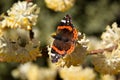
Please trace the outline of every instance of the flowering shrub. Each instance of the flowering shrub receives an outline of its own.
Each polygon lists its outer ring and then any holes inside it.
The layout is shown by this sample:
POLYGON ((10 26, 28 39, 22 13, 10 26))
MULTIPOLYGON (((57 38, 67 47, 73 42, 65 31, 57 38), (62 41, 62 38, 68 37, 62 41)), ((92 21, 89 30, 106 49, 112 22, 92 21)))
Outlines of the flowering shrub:
MULTIPOLYGON (((101 38, 101 40, 96 40, 96 42, 93 38, 89 39, 85 34, 85 33, 80 32, 75 28, 77 27, 72 24, 71 16, 70 18, 68 14, 61 20, 60 24, 57 28, 56 33, 51 36, 53 39, 52 41, 50 37, 48 40, 51 43, 47 44, 46 49, 49 56, 49 64, 55 64, 56 67, 48 69, 39 68, 38 66, 33 64, 34 63, 26 63, 27 62, 35 60, 39 57, 46 55, 47 54, 41 54, 42 50, 40 44, 41 41, 38 37, 39 34, 43 34, 39 30, 37 31, 34 30, 38 20, 37 19, 39 15, 40 9, 38 5, 33 3, 32 0, 28 0, 24 1, 19 1, 12 6, 7 12, 0 15, 0 62, 8 62, 25 63, 25 67, 29 68, 25 71, 27 72, 22 71, 24 67, 24 65, 21 66, 17 69, 12 72, 12 76, 16 77, 16 72, 18 73, 17 77, 19 77, 24 76, 26 80, 28 78, 30 80, 37 79, 41 79, 51 80, 55 79, 56 74, 58 73, 61 78, 65 80, 96 80, 96 75, 97 75, 95 71, 106 75, 99 75, 101 76, 101 80, 106 80, 106 77, 110 77, 108 79, 114 80, 115 79, 114 74, 118 74, 120 71, 120 28, 116 22, 113 23, 112 26, 108 26, 106 27, 106 31, 102 33, 101 38), (90 57, 90 61, 93 66, 93 68, 86 68, 86 63, 89 57, 90 57), (46 75, 42 76, 38 76, 39 72, 42 75, 43 72, 46 75), (34 72, 38 73, 31 77, 32 76, 34 72), (28 69, 32 70, 30 73, 28 69), (48 75, 51 74, 51 77, 48 75), (34 68, 36 69, 32 69, 32 67, 34 68), (91 74, 90 76, 87 74, 91 74)), ((64 12, 68 10, 75 5, 75 0, 44 0, 47 7, 54 11, 64 12)), ((44 37, 44 33, 42 36, 44 37)))

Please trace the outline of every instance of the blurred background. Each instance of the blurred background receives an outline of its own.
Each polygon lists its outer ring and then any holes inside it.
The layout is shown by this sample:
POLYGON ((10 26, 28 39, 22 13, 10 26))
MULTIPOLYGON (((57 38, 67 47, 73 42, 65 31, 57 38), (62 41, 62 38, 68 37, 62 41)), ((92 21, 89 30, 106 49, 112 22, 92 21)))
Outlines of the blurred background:
MULTIPOLYGON (((60 3, 53 4, 55 0, 51 0, 52 5, 46 2, 50 0, 33 0, 33 3, 37 4, 40 8, 40 12, 37 23, 35 26, 39 32, 39 37, 41 44, 41 52, 43 56, 39 58, 37 58, 37 60, 30 63, 22 64, 22 65, 19 63, 0 63, 0 80, 65 80, 64 76, 61 75, 61 72, 60 72, 56 69, 51 68, 52 65, 48 62, 48 58, 49 58, 47 49, 46 45, 47 47, 49 45, 50 35, 56 31, 57 26, 62 18, 67 14, 69 14, 72 18, 73 23, 76 28, 81 32, 86 34, 89 38, 89 36, 93 36, 99 38, 100 40, 100 36, 105 29, 107 25, 111 25, 113 22, 117 22, 119 26, 120 24, 120 0, 75 0, 77 1, 73 0, 72 6, 68 4, 68 5, 65 6, 70 6, 69 8, 63 11, 61 10, 56 11, 55 8, 51 8, 48 6, 56 5, 60 3), (40 77, 40 76, 45 78, 38 78, 38 76, 40 77), (22 71, 23 69, 23 74, 22 75, 22 71), (26 72, 24 72, 25 69, 26 72), (22 66, 25 65, 24 67, 22 66)), ((93 69, 89 69, 93 71, 92 74, 94 74, 93 78, 89 79, 70 79, 73 80, 120 80, 119 78, 119 74, 114 76, 106 76, 110 78, 102 77, 96 72, 93 69)), ((0 0, 0 14, 7 12, 7 10, 11 8, 14 3, 18 2, 18 0, 0 0)), ((91 67, 92 68, 92 64, 89 63, 91 62, 87 62, 87 67, 91 67)), ((67 1, 65 0, 57 0, 60 1, 67 1)), ((71 0, 67 0, 69 1, 71 0)))

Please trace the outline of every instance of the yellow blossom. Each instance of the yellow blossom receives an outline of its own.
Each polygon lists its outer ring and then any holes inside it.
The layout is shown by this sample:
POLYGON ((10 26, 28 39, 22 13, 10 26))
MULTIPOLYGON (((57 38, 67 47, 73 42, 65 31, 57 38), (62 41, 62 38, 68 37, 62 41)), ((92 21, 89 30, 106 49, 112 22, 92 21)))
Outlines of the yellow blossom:
POLYGON ((49 8, 55 11, 59 11, 63 12, 68 10, 69 9, 74 5, 75 1, 76 0, 45 0, 45 2, 48 8, 49 8))
POLYGON ((14 28, 21 28, 29 30, 31 30, 32 26, 36 24, 38 15, 39 13, 39 9, 40 11, 39 7, 36 6, 38 5, 31 3, 33 2, 29 2, 29 3, 26 1, 21 1, 23 2, 19 1, 17 2, 19 3, 15 3, 10 10, 7 11, 8 15, 9 16, 4 16, 4 19, 1 21, 0 22, 1 27, 3 28, 7 27, 14 28))
POLYGON ((115 76, 111 75, 107 75, 109 74, 105 75, 101 75, 101 80, 115 80, 115 76))
POLYGON ((33 63, 26 63, 21 65, 18 67, 18 68, 12 71, 12 74, 14 78, 19 78, 23 80, 27 79, 30 80, 55 80, 57 72, 56 70, 51 70, 53 69, 40 67, 39 66, 33 63))
POLYGON ((107 25, 106 32, 105 31, 102 35, 102 45, 101 45, 103 49, 106 48, 114 47, 113 50, 109 51, 105 50, 103 53, 99 54, 93 56, 93 61, 92 61, 94 65, 96 70, 99 72, 103 73, 104 74, 115 74, 119 72, 120 72, 120 35, 119 37, 120 33, 120 28, 116 26, 118 25, 115 23, 114 22, 111 29, 109 25, 108 27, 107 25))
POLYGON ((66 68, 66 67, 60 69, 59 71, 60 75, 63 80, 95 80, 96 75, 94 71, 90 68, 85 68, 84 70, 81 66, 75 67, 71 66, 70 68, 66 68))
POLYGON ((29 31, 27 31, 23 29, 8 29, 4 31, 0 37, 0 57, 2 60, 2 62, 23 62, 21 63, 27 62, 32 60, 36 60, 36 56, 37 57, 41 55, 40 52, 39 48, 40 44, 40 43, 36 38, 30 39, 29 31))
POLYGON ((120 33, 120 29, 117 24, 118 23, 113 23, 112 26, 112 28, 109 26, 106 27, 106 32, 103 32, 102 37, 101 35, 102 40, 102 44, 106 46, 104 47, 107 48, 115 45, 116 44, 120 43, 120 35, 119 37, 120 33))

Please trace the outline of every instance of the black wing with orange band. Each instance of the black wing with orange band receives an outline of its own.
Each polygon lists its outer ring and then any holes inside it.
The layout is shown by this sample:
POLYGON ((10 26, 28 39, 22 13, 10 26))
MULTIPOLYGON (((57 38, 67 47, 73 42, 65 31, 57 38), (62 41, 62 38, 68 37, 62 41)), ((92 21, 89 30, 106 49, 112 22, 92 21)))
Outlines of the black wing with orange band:
POLYGON ((75 45, 75 43, 78 38, 78 32, 74 27, 72 23, 71 17, 68 15, 66 15, 61 21, 57 28, 56 35, 53 37, 54 39, 52 46, 51 52, 51 56, 52 62, 57 62, 59 58, 63 57, 65 54, 70 54, 74 51, 75 45))

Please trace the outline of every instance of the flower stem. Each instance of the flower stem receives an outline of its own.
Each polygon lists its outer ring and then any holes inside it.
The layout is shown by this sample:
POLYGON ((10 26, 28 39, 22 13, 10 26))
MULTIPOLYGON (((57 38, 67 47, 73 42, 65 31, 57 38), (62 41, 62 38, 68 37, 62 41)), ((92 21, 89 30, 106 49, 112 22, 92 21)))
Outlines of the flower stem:
POLYGON ((25 0, 28 2, 33 2, 33 0, 25 0))
POLYGON ((115 45, 114 46, 107 48, 94 50, 89 51, 89 54, 93 54, 104 53, 102 52, 106 51, 110 52, 118 47, 119 46, 115 45))

